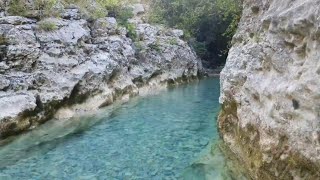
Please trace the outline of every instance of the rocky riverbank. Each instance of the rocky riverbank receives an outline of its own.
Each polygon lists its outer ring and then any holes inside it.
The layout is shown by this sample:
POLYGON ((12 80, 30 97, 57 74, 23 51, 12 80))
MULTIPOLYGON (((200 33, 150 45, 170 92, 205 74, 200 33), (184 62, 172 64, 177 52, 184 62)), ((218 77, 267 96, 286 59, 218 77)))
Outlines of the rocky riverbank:
MULTIPOLYGON (((94 20, 83 18, 81 12, 77 6, 65 6, 62 11, 59 18, 46 18, 40 20, 18 16, 9 16, 3 11, 0 15, 0 137, 2 138, 32 129, 49 120, 56 118, 69 118, 79 111, 92 110, 107 106, 117 100, 129 98, 150 91, 157 87, 197 78, 202 68, 201 62, 185 41, 181 39, 183 32, 175 29, 168 29, 164 27, 147 24, 141 19, 135 17, 131 22, 133 30, 125 28, 118 24, 116 19, 112 17, 105 17, 94 20), (133 31, 135 36, 130 35, 133 31)), ((143 5, 139 4, 134 7, 135 15, 144 13, 143 5)))
POLYGON ((253 179, 320 179, 320 116, 319 89, 320 85, 319 76, 319 58, 320 42, 319 38, 320 18, 320 0, 298 0, 294 1, 288 0, 244 0, 244 11, 237 34, 233 37, 233 46, 229 54, 226 65, 221 74, 221 93, 220 102, 223 106, 219 118, 219 127, 221 135, 228 146, 246 168, 253 179))

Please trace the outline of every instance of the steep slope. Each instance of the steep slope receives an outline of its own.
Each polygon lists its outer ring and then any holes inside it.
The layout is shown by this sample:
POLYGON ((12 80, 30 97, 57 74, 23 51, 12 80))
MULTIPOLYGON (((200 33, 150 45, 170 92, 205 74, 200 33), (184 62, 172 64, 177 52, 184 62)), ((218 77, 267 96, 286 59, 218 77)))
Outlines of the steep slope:
MULTIPOLYGON (((145 24, 142 20, 133 25, 134 29, 128 30, 118 24, 114 17, 104 17, 94 20, 85 18, 77 6, 66 6, 61 9, 60 18, 32 19, 19 16, 6 16, 5 9, 0 14, 0 137, 4 137, 31 129, 52 118, 68 118, 81 111, 88 110, 94 110, 110 104, 116 100, 126 99, 160 86, 192 79, 197 77, 202 65, 187 43, 180 39, 183 32, 173 29, 145 24), (131 38, 130 33, 136 36, 131 38)), ((133 9, 135 14, 143 13, 143 5, 138 5, 133 9)))
POLYGON ((221 94, 220 101, 223 106, 219 119, 219 127, 223 139, 249 171, 250 175, 255 179, 320 179, 320 71, 320 0, 244 0, 244 10, 239 29, 233 40, 233 46, 228 57, 226 65, 221 75, 221 94))

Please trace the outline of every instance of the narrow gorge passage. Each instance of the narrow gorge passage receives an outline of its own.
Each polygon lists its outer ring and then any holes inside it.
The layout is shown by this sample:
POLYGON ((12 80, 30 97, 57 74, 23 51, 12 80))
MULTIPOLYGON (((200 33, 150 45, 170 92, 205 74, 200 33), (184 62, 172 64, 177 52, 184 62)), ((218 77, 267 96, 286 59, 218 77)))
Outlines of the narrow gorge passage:
MULTIPOLYGON (((127 103, 122 105, 110 112, 98 117, 82 118, 80 122, 88 124, 82 126, 82 131, 48 142, 44 142, 48 135, 53 139, 79 128, 65 125, 55 126, 56 129, 51 131, 45 128, 54 129, 53 124, 42 126, 36 130, 19 138, 0 150, 0 177, 12 179, 98 179, 179 179, 186 170, 212 140, 216 143, 219 139, 215 120, 220 107, 218 102, 219 92, 219 79, 207 79, 170 89, 153 96, 135 98, 127 103), (87 127, 90 122, 100 122, 91 127, 87 127), (37 146, 29 145, 36 142, 37 146), (30 146, 29 150, 25 147, 30 146)), ((188 176, 194 177, 198 175, 187 172, 188 176)), ((220 172, 212 177, 221 177, 220 172)), ((81 126, 75 122, 73 126, 81 126)))

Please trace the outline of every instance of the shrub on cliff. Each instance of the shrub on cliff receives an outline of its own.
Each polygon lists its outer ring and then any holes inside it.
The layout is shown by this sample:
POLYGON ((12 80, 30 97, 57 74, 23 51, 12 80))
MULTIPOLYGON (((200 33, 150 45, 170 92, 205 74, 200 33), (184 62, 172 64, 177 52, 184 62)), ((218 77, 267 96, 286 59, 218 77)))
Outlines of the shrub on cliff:
POLYGON ((57 13, 54 8, 54 7, 58 2, 58 0, 36 0, 32 1, 20 0, 10 0, 8 4, 9 5, 8 9, 8 13, 11 15, 26 16, 37 16, 40 18, 48 16, 52 16, 57 15, 57 13))
POLYGON ((53 22, 49 20, 43 20, 39 22, 38 21, 38 26, 40 30, 47 31, 53 31, 58 29, 58 26, 53 22))
POLYGON ((217 65, 224 63, 231 39, 235 32, 241 15, 241 0, 169 0, 151 0, 151 6, 152 10, 148 20, 153 23, 163 23, 171 27, 182 29, 185 31, 185 37, 194 48, 200 57, 205 60, 211 61, 212 65, 217 65))
POLYGON ((131 17, 130 10, 126 6, 127 0, 35 0, 31 1, 25 0, 10 0, 8 4, 8 13, 11 15, 24 16, 36 18, 41 19, 46 17, 59 16, 61 10, 63 10, 63 6, 66 7, 72 4, 78 7, 81 12, 86 16, 93 19, 97 19, 109 15, 118 18, 122 21, 126 20, 131 17))
MULTIPOLYGON (((97 0, 95 1, 96 5, 92 7, 92 2, 88 2, 87 0, 72 0, 75 1, 83 1, 82 9, 85 11, 89 12, 89 16, 94 19, 96 19, 107 16, 114 17, 117 19, 120 24, 122 24, 127 21, 127 19, 131 18, 133 16, 131 8, 130 10, 126 5, 128 1, 124 0, 97 0)), ((80 3, 74 3, 78 5, 80 3)))

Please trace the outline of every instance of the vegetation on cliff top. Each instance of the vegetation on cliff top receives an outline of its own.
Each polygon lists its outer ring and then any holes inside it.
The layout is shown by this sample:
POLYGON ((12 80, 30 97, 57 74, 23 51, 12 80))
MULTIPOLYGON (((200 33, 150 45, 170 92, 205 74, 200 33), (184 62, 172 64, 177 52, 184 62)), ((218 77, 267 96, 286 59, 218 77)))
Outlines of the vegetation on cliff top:
POLYGON ((149 19, 150 22, 157 23, 163 23, 171 27, 183 29, 185 33, 185 37, 194 48, 199 56, 203 59, 208 61, 211 66, 215 66, 224 63, 228 50, 230 46, 230 42, 237 28, 237 26, 241 16, 242 6, 242 0, 165 0, 151 0, 151 6, 152 10, 149 19))
POLYGON ((60 7, 67 7, 71 5, 74 5, 78 7, 84 16, 86 16, 89 18, 96 19, 107 16, 107 15, 112 16, 117 16, 120 20, 129 18, 131 16, 130 11, 126 8, 125 4, 127 4, 129 0, 35 0, 31 1, 21 0, 10 0, 8 4, 8 12, 10 15, 14 15, 30 17, 37 18, 41 19, 42 18, 54 16, 59 16, 60 12, 63 9, 60 7))

